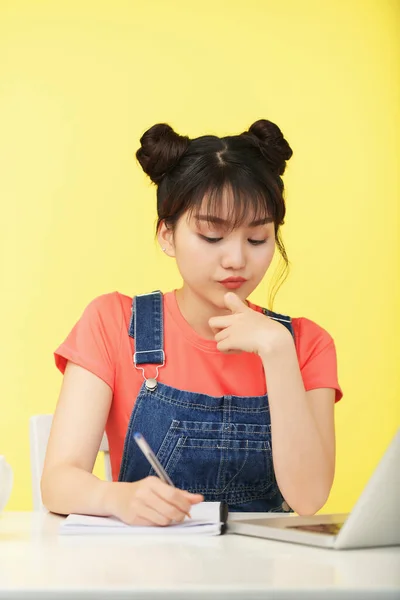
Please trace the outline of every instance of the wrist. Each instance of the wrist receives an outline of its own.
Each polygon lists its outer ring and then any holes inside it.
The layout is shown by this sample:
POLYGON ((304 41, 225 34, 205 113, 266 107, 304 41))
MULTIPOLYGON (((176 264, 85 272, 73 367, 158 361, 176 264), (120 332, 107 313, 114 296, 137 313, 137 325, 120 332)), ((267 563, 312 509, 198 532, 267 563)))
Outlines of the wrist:
POLYGON ((295 351, 295 347, 293 338, 289 331, 286 329, 273 337, 267 335, 263 336, 263 339, 259 347, 258 354, 263 361, 268 361, 273 357, 277 357, 281 355, 286 355, 291 352, 295 351))
POLYGON ((105 485, 103 489, 102 506, 107 515, 119 517, 122 496, 128 492, 127 488, 129 487, 129 494, 134 495, 135 493, 138 482, 103 482, 105 485))
POLYGON ((106 516, 111 516, 115 515, 115 509, 114 511, 115 501, 115 492, 116 482, 102 481, 100 489, 100 496, 99 501, 101 505, 102 510, 108 515, 106 516))

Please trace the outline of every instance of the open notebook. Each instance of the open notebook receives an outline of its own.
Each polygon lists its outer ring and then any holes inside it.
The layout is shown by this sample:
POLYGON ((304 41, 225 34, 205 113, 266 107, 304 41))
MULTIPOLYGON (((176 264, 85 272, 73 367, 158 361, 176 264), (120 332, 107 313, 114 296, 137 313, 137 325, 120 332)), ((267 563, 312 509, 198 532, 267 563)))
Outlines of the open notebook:
POLYGON ((113 534, 138 534, 142 535, 161 534, 188 534, 219 535, 225 532, 228 513, 227 504, 218 502, 203 502, 192 507, 190 512, 191 518, 187 518, 181 523, 165 527, 155 526, 133 526, 127 525, 118 519, 113 517, 103 517, 74 514, 70 514, 63 522, 60 527, 59 534, 75 535, 98 534, 104 535, 113 534))

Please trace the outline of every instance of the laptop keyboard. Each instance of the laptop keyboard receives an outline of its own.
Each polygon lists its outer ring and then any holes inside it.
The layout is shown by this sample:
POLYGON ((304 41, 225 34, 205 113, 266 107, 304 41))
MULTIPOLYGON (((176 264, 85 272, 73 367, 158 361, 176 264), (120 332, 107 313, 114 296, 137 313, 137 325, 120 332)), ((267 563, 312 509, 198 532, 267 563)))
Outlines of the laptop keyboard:
POLYGON ((342 527, 344 523, 326 523, 328 524, 303 525, 299 525, 287 526, 287 529, 294 529, 302 531, 306 531, 331 535, 337 535, 342 527))

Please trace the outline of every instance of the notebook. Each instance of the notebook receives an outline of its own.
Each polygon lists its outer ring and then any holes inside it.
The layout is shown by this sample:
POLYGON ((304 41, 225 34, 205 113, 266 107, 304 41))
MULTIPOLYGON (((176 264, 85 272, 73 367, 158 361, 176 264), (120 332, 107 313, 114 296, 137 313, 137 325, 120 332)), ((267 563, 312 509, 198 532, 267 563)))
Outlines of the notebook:
POLYGON ((114 517, 104 517, 75 514, 70 514, 63 522, 60 527, 59 533, 65 535, 86 535, 98 534, 105 535, 116 534, 165 535, 173 534, 178 535, 188 535, 192 534, 209 535, 220 535, 225 533, 228 513, 228 508, 226 504, 222 502, 204 502, 192 506, 190 512, 191 518, 186 518, 182 523, 170 525, 166 527, 156 526, 131 526, 114 517))

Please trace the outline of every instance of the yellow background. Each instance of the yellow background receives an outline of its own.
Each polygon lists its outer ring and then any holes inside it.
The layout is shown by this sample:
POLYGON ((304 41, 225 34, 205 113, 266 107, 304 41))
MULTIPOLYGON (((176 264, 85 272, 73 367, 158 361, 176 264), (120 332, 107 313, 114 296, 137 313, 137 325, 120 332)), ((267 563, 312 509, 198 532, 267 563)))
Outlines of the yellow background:
MULTIPOLYGON (((288 212, 283 234, 292 267, 291 274, 276 298, 274 310, 313 319, 334 335, 338 353, 340 382, 346 395, 337 407, 337 473, 332 493, 325 510, 350 510, 400 422, 399 407, 399 203, 399 2, 386 0, 276 1, 237 0, 57 1, 4 1, 0 2, 1 326, 1 395, 0 450, 13 467, 16 479, 8 510, 31 509, 28 430, 29 415, 53 411, 62 381, 51 354, 79 317, 87 303, 97 295, 116 290, 130 295, 180 285, 174 263, 163 256, 154 241, 155 191, 133 159, 142 132, 156 122, 167 121, 178 131, 193 137, 208 133, 237 134, 261 117, 278 123, 295 152, 285 176, 288 212)), ((265 306, 268 280, 251 297, 265 306)))

